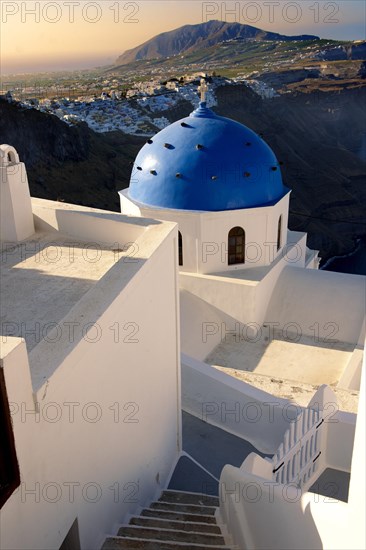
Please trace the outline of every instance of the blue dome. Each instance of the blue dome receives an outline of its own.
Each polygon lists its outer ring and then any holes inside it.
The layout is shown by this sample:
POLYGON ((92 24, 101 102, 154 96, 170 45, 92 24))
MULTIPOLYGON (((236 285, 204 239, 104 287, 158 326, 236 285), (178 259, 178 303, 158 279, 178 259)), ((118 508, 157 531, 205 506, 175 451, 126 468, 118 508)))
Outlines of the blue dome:
POLYGON ((209 211, 218 211, 247 208, 274 204, 289 191, 283 184, 277 159, 269 147, 260 137, 247 127, 230 119, 216 115, 202 101, 199 107, 191 115, 172 124, 158 133, 143 146, 136 158, 132 172, 128 194, 131 199, 149 206, 174 209, 209 211))

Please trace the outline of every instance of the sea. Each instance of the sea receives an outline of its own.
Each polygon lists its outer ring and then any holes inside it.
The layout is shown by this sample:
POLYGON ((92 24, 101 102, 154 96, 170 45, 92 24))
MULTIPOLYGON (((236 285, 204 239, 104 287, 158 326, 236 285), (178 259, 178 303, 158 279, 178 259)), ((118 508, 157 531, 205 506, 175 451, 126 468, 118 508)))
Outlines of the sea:
POLYGON ((346 255, 333 257, 328 260, 325 265, 320 268, 329 271, 361 275, 366 275, 366 238, 357 239, 357 244, 354 251, 346 255))

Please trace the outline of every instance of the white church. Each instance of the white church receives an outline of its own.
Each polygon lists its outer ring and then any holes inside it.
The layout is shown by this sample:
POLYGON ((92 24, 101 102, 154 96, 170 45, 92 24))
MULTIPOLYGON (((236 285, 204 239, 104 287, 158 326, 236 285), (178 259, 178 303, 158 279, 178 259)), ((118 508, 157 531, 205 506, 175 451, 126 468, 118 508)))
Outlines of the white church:
POLYGON ((143 146, 134 163, 129 188, 120 192, 121 214, 30 197, 26 169, 12 145, 0 145, 1 220, 0 485, 0 548, 4 550, 231 549, 365 549, 365 277, 320 271, 318 253, 306 247, 307 234, 287 230, 290 190, 283 185, 279 163, 268 145, 250 129, 207 108, 203 90, 199 109, 156 134, 143 146))

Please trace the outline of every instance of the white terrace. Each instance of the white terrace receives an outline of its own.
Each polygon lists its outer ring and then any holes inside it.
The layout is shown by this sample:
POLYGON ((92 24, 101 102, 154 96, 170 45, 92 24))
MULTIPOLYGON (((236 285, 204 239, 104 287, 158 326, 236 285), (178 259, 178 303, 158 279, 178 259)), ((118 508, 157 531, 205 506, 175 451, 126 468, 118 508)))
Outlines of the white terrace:
MULTIPOLYGON (((254 281, 200 273, 178 273, 179 236, 176 223, 144 217, 136 217, 30 198, 25 169, 12 146, 0 147, 2 278, 2 329, 0 361, 0 417, 5 443, 1 448, 1 461, 0 506, 1 549, 8 550, 100 549, 132 548, 159 549, 184 548, 279 549, 365 549, 364 521, 365 513, 365 367, 361 360, 364 279, 324 274, 306 267, 304 254, 299 267, 289 267, 279 258, 272 271, 254 281), (357 393, 361 386, 358 415, 340 409, 337 396, 328 386, 321 386, 305 404, 295 404, 292 396, 276 396, 203 363, 209 353, 219 353, 220 330, 204 342, 202 327, 254 320, 262 328, 266 319, 283 325, 292 320, 293 311, 301 327, 310 327, 314 315, 322 328, 330 320, 338 324, 341 349, 324 348, 335 368, 327 373, 357 393), (325 491, 328 481, 340 489, 336 494, 325 491), (340 355, 348 366, 341 375, 340 355), (235 312, 248 315, 242 320, 235 312)), ((281 376, 282 362, 294 352, 282 349, 275 364, 281 376)), ((318 350, 313 350, 302 364, 312 363, 318 350)), ((277 351, 275 338, 271 352, 273 362, 277 351)), ((301 347, 295 345, 295 356, 304 355, 301 347)))

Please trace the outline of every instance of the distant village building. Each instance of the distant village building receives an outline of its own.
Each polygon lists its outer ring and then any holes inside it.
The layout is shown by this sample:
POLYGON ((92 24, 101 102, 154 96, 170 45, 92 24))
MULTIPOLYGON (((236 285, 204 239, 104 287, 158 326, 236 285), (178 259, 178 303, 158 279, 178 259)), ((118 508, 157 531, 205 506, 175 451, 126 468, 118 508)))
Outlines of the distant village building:
POLYGON ((5 95, 5 98, 8 103, 12 103, 13 102, 13 98, 12 93, 11 91, 7 91, 5 95))

